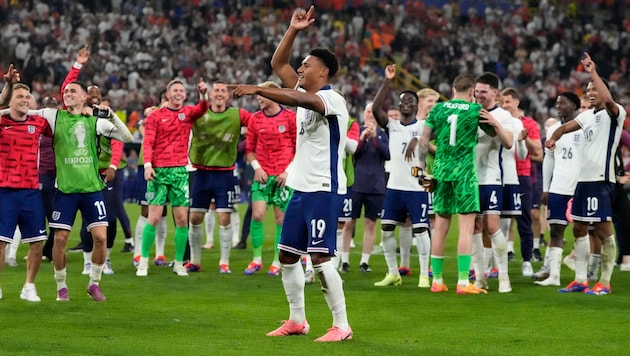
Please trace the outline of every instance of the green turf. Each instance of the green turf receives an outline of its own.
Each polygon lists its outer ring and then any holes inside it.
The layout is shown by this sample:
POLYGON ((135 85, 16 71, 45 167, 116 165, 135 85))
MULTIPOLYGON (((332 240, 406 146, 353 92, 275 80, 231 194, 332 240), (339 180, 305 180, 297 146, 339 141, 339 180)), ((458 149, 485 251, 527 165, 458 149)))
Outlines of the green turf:
MULTIPOLYGON (((351 272, 343 275, 349 319, 354 332, 354 340, 338 344, 315 344, 313 340, 324 333, 331 324, 331 316, 317 284, 306 286, 306 306, 311 332, 308 336, 275 338, 265 337, 265 333, 275 328, 279 321, 288 317, 288 308, 279 277, 266 276, 266 271, 271 257, 274 226, 270 212, 267 216, 263 271, 253 276, 242 276, 242 271, 251 259, 251 248, 232 251, 231 275, 218 274, 218 248, 203 251, 203 271, 186 277, 176 277, 169 268, 151 267, 147 278, 136 278, 130 254, 119 253, 123 243, 120 230, 112 258, 116 275, 103 277, 101 286, 108 299, 106 303, 94 303, 85 293, 87 277, 82 275, 82 253, 69 253, 68 280, 71 302, 56 303, 52 264, 43 264, 37 280, 38 291, 43 302, 33 304, 18 299, 24 277, 26 247, 22 246, 18 254, 19 268, 4 267, 2 282, 4 298, 0 303, 0 324, 2 328, 0 355, 267 355, 277 354, 368 355, 470 354, 525 355, 626 354, 630 345, 626 328, 630 319, 630 273, 615 271, 613 278, 613 294, 600 297, 577 294, 558 294, 555 287, 537 287, 527 278, 520 276, 520 262, 510 262, 513 292, 509 294, 497 294, 497 280, 490 280, 490 294, 478 296, 459 296, 454 293, 456 276, 455 237, 450 235, 445 266, 446 282, 452 290, 444 294, 433 294, 417 287, 417 255, 412 255, 413 276, 404 278, 402 287, 378 288, 371 286, 385 275, 385 263, 382 255, 373 255, 371 262, 374 273, 359 274, 361 222, 357 224, 357 247, 351 251, 351 272)), ((129 205, 128 210, 134 226, 138 212, 137 206, 129 205)), ((563 268, 562 282, 568 283, 574 274, 563 268)), ((172 227, 166 250, 173 257, 172 227)), ((78 239, 74 230, 69 245, 74 245, 78 239)), ((536 271, 541 263, 533 263, 536 271)))

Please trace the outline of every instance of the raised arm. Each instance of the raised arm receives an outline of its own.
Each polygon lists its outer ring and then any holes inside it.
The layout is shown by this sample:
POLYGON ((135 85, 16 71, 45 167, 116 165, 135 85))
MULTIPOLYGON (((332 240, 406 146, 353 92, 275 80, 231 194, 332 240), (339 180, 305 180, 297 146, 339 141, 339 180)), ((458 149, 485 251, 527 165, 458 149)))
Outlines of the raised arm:
POLYGON ((12 96, 13 84, 20 82, 20 75, 18 71, 14 69, 13 64, 10 64, 7 71, 3 76, 5 83, 4 87, 0 93, 0 108, 4 107, 8 105, 12 96))
POLYGON ((298 81, 298 77, 296 72, 290 64, 291 53, 291 49, 298 32, 310 26, 315 20, 313 17, 314 11, 314 6, 311 6, 307 11, 300 9, 296 9, 292 16, 289 27, 276 49, 271 60, 271 65, 275 74, 281 79, 285 87, 295 89, 298 81))
POLYGON ((619 114, 619 108, 614 100, 613 101, 612 95, 597 72, 596 69, 595 64, 592 60, 589 54, 585 52, 582 60, 582 64, 585 70, 591 75, 591 79, 594 87, 597 91, 599 95, 604 103, 606 110, 609 114, 611 118, 616 119, 619 114))
POLYGON ((387 95, 389 95, 391 83, 396 73, 396 68, 395 64, 390 64, 385 69, 385 77, 377 93, 373 103, 372 108, 373 114, 378 124, 384 129, 387 125, 389 120, 386 113, 383 108, 383 103, 387 95))
POLYGON ((88 61, 89 57, 89 51, 88 46, 86 43, 78 52, 74 63, 66 77, 61 87, 61 96, 63 97, 64 90, 67 85, 78 80, 79 74, 84 64, 88 61))

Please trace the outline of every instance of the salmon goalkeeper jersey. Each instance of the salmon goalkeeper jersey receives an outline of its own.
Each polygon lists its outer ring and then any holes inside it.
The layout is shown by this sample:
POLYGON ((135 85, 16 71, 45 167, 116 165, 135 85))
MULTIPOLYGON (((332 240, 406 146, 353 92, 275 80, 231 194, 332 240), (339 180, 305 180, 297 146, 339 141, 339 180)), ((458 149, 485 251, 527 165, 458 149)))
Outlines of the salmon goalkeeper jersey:
POLYGON ((270 176, 276 176, 283 173, 293 158, 295 153, 295 146, 297 130, 296 127, 296 113, 283 107, 278 113, 272 116, 267 116, 263 111, 259 111, 253 114, 247 126, 246 148, 246 152, 256 154, 256 158, 264 171, 270 176))
POLYGON ((203 116, 208 109, 208 100, 200 100, 196 106, 185 106, 177 110, 171 109, 167 107, 158 109, 152 112, 146 120, 145 133, 142 149, 142 157, 145 165, 149 163, 154 167, 185 167, 188 163, 188 152, 190 133, 194 122, 203 116))
POLYGON ((28 189, 39 189, 38 163, 40 134, 48 137, 52 137, 52 132, 51 128, 46 120, 37 116, 27 116, 26 121, 17 121, 13 120, 8 116, 2 116, 0 123, 0 187, 5 188, 28 189))

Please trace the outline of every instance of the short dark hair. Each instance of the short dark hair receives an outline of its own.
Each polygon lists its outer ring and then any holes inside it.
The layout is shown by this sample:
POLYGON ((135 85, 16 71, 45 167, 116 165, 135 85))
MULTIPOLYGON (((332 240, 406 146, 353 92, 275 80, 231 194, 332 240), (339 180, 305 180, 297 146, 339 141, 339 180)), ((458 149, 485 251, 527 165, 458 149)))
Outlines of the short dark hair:
POLYGON ((158 99, 161 100, 164 98, 166 98, 167 89, 162 89, 159 94, 158 99))
POLYGON ((404 90, 400 92, 399 97, 400 97, 405 94, 409 94, 416 98, 416 103, 420 102, 418 96, 415 91, 409 90, 404 90))
POLYGON ((79 85, 82 89, 83 91, 87 93, 88 89, 87 90, 87 85, 83 82, 79 81, 75 81, 68 84, 75 84, 79 85))
POLYGON ((475 82, 489 85, 491 88, 498 89, 499 87, 499 82, 500 82, 499 78, 496 74, 489 72, 484 72, 483 74, 478 77, 477 78, 475 82))
POLYGON ((510 96, 515 99, 520 100, 520 95, 518 91, 514 88, 513 87, 509 87, 502 90, 501 95, 504 96, 510 96))
POLYGON ((474 88, 475 82, 475 78, 470 74, 461 74, 457 76, 454 78, 452 86, 458 92, 465 92, 469 90, 474 88))
POLYGON ((328 77, 330 78, 334 76, 337 72, 339 68, 339 64, 338 60, 333 52, 326 48, 314 48, 309 51, 309 55, 319 58, 328 69, 329 70, 328 77))
POLYGON ((576 109, 579 109, 581 105, 580 104, 580 99, 577 95, 572 92, 563 92, 558 95, 566 98, 572 103, 574 104, 576 109))

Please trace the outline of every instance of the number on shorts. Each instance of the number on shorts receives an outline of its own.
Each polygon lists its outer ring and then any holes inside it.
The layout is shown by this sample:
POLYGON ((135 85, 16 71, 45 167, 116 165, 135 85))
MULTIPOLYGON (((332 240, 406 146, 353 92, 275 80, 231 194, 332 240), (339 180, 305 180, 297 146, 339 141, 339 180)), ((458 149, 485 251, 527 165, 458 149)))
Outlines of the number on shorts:
POLYGON ((498 204, 498 199, 496 195, 496 191, 493 190, 491 193, 490 200, 489 198, 490 203, 494 204, 498 204))
POLYGON ((343 212, 346 213, 351 213, 352 211, 352 199, 350 198, 345 198, 343 204, 343 212))
POLYGON ((96 208, 99 216, 105 216, 106 214, 105 204, 104 201, 96 201, 95 200, 94 205, 96 208))
POLYGON ((596 197, 588 197, 587 200, 587 213, 593 213, 597 211, 598 209, 598 198, 596 197))
POLYGON ((313 239, 317 238, 319 239, 323 238, 326 228, 326 224, 325 220, 321 219, 312 219, 311 222, 311 238, 313 239))
POLYGON ((520 209, 521 205, 521 194, 519 193, 513 193, 513 202, 514 206, 516 209, 520 209))

